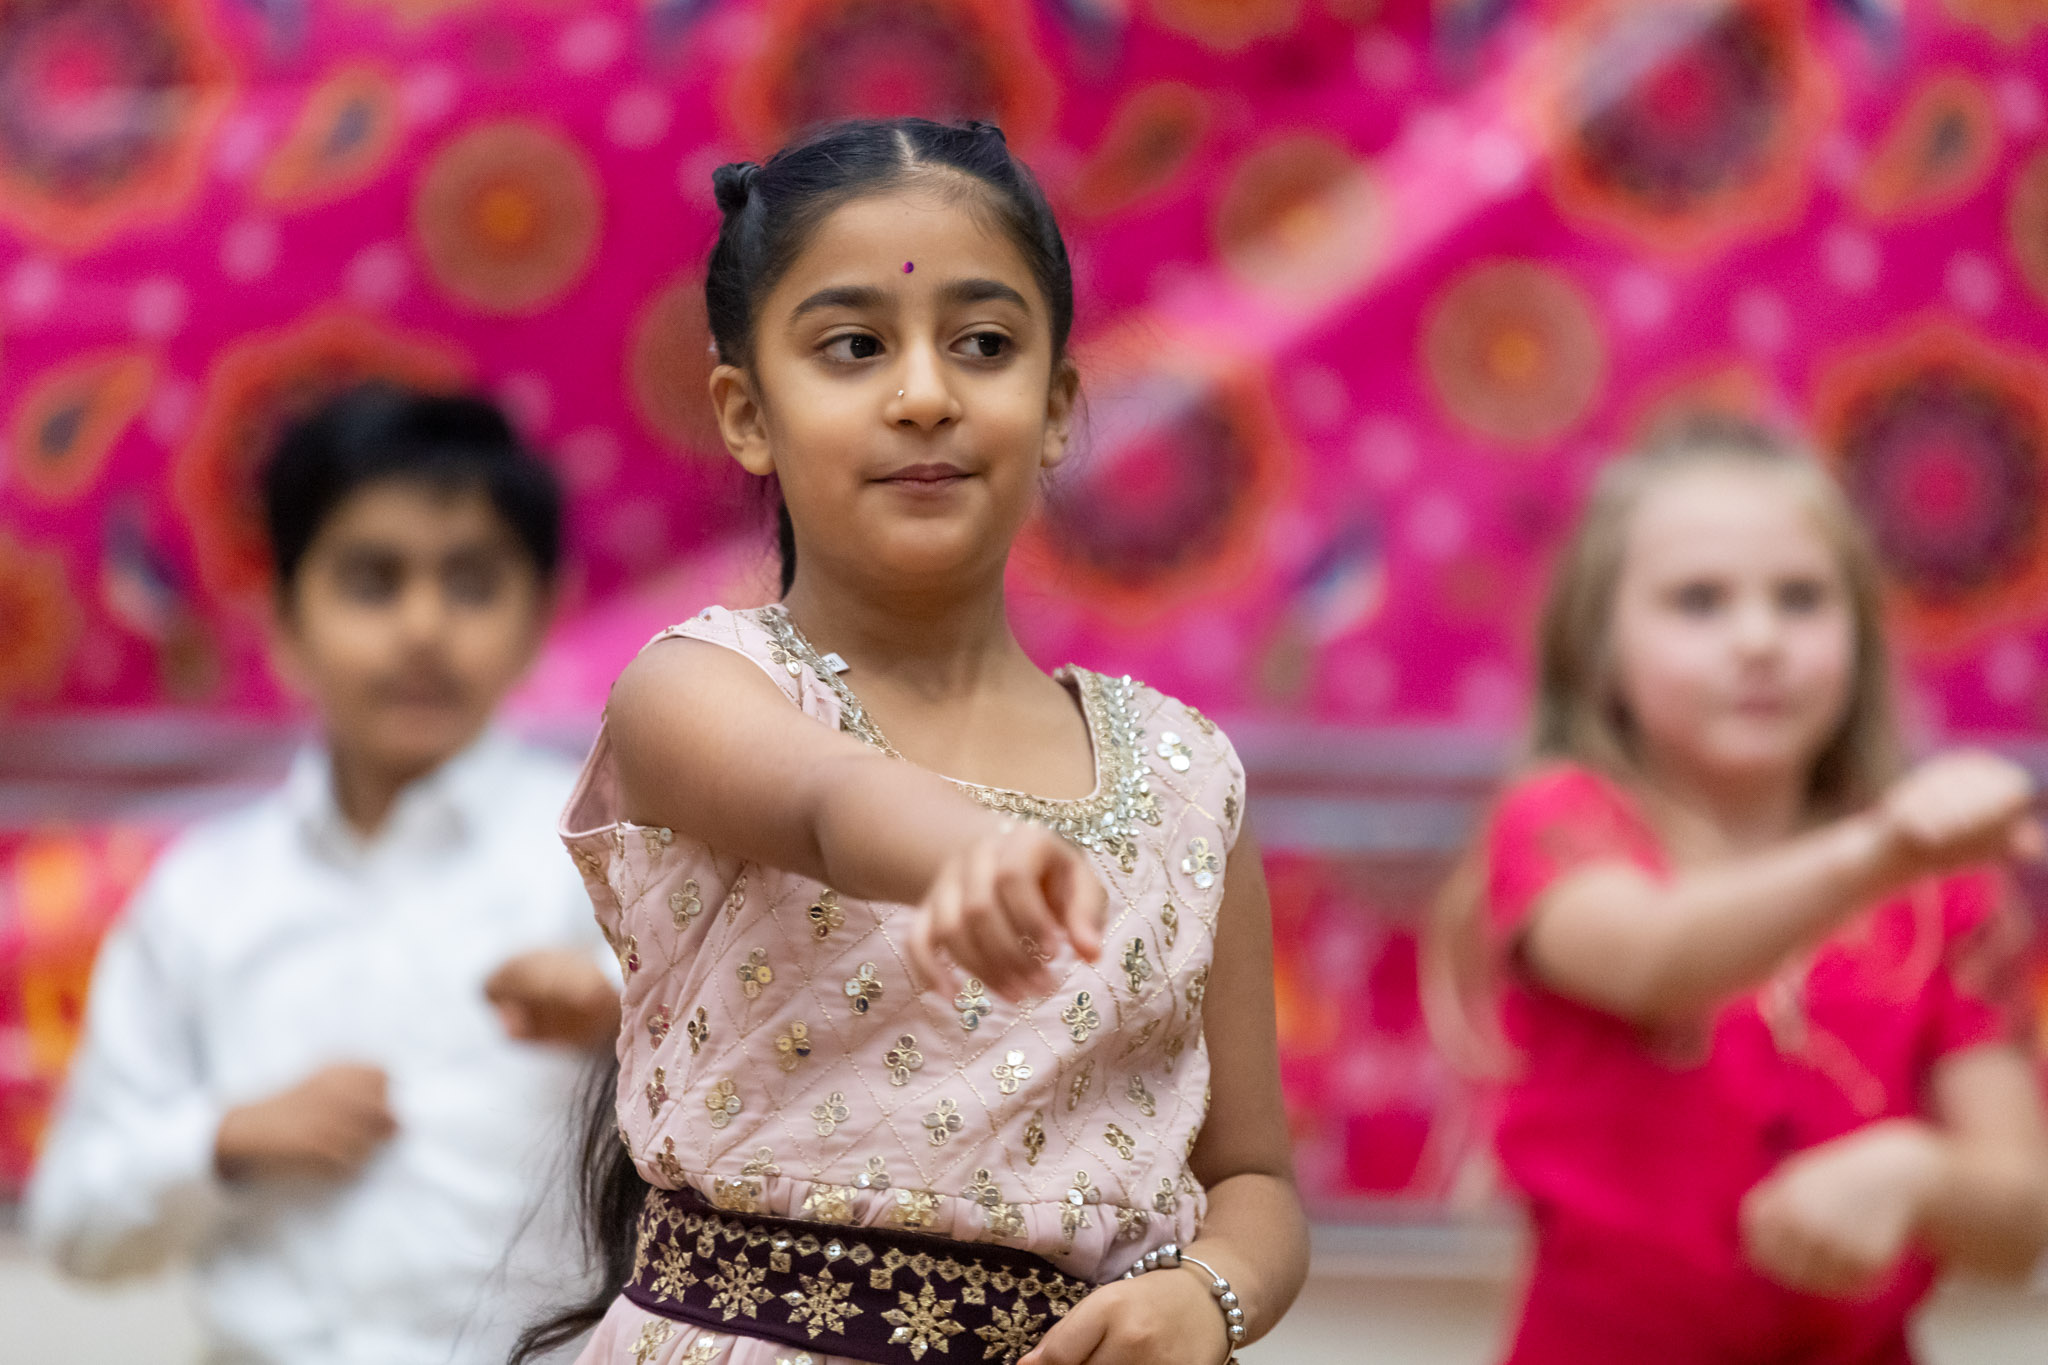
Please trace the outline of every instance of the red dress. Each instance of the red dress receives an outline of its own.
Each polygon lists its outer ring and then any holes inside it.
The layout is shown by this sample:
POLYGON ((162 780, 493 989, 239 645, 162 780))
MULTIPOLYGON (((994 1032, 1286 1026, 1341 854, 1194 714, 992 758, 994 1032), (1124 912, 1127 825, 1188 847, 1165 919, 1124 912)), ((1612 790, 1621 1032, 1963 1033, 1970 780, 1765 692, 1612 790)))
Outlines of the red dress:
POLYGON ((1497 948, 1507 959, 1504 1024, 1525 1065, 1505 1095, 1497 1145, 1504 1169, 1528 1200, 1536 1233, 1536 1262, 1511 1360, 1516 1365, 1884 1365, 1911 1360, 1905 1330, 1909 1314, 1931 1285, 1933 1265, 1916 1254, 1868 1301, 1843 1303, 1783 1289, 1753 1271, 1742 1256, 1737 1221, 1741 1198, 1790 1154, 1833 1140, 1880 1118, 1920 1115, 1932 1067, 1955 1050, 2014 1037, 2019 1022, 2004 970, 2015 958, 2002 881, 1990 871, 1931 880, 1855 919, 1819 950, 1805 976, 1730 1003, 1687 1037, 1660 1036, 1542 989, 1514 961, 1520 927, 1536 901, 1559 876, 1595 863, 1622 861, 1663 879, 1671 868, 1658 838, 1624 789, 1580 767, 1556 766, 1532 775, 1505 794, 1488 831, 1488 910, 1497 948))

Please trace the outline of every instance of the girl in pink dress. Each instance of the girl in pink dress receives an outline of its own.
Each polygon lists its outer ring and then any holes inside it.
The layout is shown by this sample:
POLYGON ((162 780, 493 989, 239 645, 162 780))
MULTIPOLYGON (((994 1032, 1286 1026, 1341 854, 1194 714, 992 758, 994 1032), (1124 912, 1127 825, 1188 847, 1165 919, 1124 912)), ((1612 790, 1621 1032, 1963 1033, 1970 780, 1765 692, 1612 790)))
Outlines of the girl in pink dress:
POLYGON ((1065 457, 1078 380, 1066 353, 1072 280, 1051 210, 994 127, 900 120, 844 125, 715 179, 724 221, 706 287, 718 357, 711 395, 732 457, 781 488, 785 600, 762 610, 713 609, 662 634, 623 675, 562 830, 625 972, 616 1102, 597 1156, 631 1160, 590 1192, 616 1296, 533 1337, 542 1347, 600 1316, 582 1361, 638 1365, 971 1361, 1034 1365, 1216 1365, 1279 1318, 1305 1276, 1306 1246, 1277 1078, 1268 911, 1258 855, 1244 826, 1244 774, 1226 737, 1201 714, 1130 679, 1035 668, 1010 632, 1002 599, 1005 559, 1045 472, 1065 457))
POLYGON ((1707 431, 1609 467, 1554 582, 1542 627, 1533 770, 1506 792, 1438 927, 1437 960, 1473 1020, 1501 1022, 1519 1068, 1506 1089, 1497 1150, 1534 1216, 1536 1260, 1511 1358, 1518 1365, 1885 1365, 1908 1361, 1907 1318, 1943 1265, 2023 1272, 2048 1240, 2048 1127, 1999 968, 2013 944, 2005 881, 1988 865, 2037 848, 2029 778, 1987 753, 1952 753, 1900 773, 1890 716, 1877 573, 1850 511, 1823 471, 1745 430, 1707 431))

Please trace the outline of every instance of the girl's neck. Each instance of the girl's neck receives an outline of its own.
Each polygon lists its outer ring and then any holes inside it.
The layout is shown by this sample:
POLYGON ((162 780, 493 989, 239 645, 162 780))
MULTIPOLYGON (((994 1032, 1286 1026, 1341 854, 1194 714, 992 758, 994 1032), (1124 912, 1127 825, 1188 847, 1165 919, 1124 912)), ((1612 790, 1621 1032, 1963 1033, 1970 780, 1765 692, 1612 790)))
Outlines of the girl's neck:
POLYGON ((1723 777, 1687 772, 1668 764, 1645 763, 1644 780, 1654 820, 1666 834, 1679 860, 1705 862, 1762 851, 1800 832, 1807 814, 1806 783, 1802 773, 1723 777))
POLYGON ((1009 624, 1000 576, 962 591, 939 594, 912 592, 878 595, 864 585, 852 586, 833 576, 800 573, 783 602, 794 624, 821 649, 836 652, 868 680, 882 679, 932 700, 969 691, 1019 664, 1034 670, 1009 624))

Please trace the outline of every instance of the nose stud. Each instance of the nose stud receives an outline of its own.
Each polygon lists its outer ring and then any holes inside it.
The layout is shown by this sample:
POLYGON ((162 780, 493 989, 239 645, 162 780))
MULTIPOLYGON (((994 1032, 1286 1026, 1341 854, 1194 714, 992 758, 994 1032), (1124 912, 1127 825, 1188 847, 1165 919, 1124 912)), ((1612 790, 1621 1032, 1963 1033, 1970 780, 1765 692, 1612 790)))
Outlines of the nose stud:
POLYGON ((905 390, 899 389, 897 396, 900 399, 905 396, 905 390))

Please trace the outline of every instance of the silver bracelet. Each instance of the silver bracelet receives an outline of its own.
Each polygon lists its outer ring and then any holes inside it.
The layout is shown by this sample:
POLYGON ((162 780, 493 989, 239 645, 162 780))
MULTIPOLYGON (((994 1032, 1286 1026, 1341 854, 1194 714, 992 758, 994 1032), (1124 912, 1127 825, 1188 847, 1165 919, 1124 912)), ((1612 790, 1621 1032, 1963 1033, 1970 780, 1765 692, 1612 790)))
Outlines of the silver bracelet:
POLYGON ((1120 1278, 1129 1280, 1156 1269, 1178 1267, 1184 1264, 1198 1268, 1210 1277, 1209 1291, 1224 1315, 1230 1351, 1223 1365, 1238 1365, 1235 1351, 1247 1341, 1245 1318, 1238 1298, 1227 1279, 1219 1274, 1206 1261, 1184 1254, 1176 1243, 1168 1243, 1147 1253, 1120 1278))

